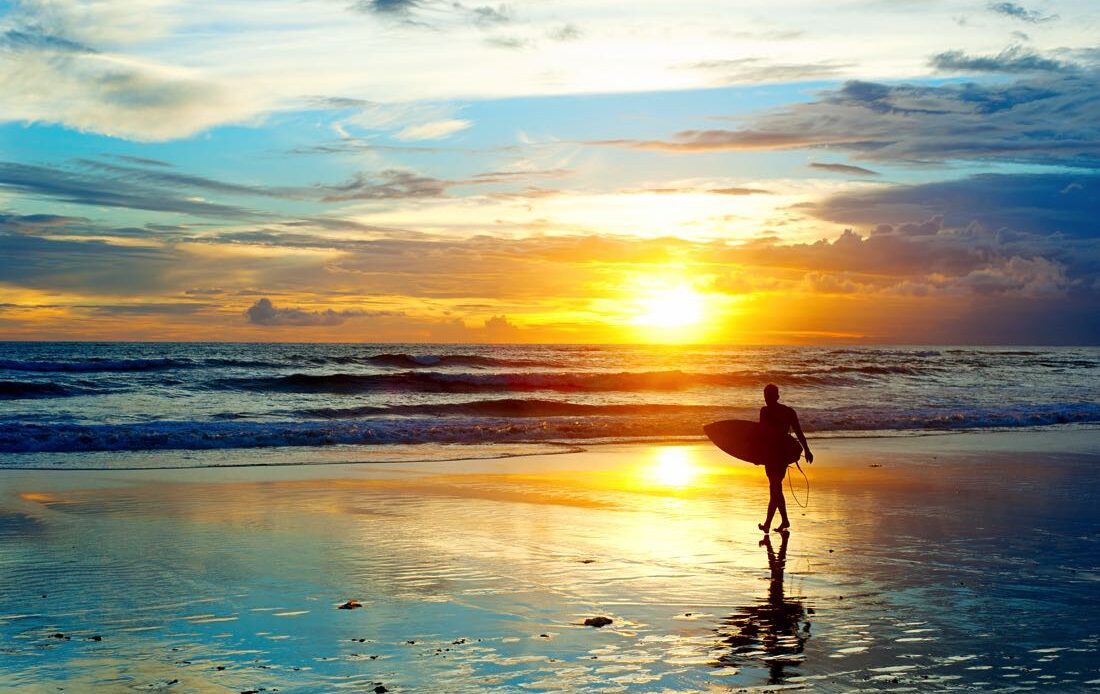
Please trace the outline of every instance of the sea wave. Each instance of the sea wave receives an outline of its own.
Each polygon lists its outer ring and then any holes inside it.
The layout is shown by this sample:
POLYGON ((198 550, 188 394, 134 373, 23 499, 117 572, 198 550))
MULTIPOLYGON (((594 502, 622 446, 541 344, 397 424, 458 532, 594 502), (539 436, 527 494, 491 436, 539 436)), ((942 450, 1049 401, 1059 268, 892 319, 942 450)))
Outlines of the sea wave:
POLYGON ((118 359, 92 358, 78 361, 52 361, 0 359, 0 370, 52 373, 77 372, 118 372, 163 370, 189 366, 190 362, 167 358, 139 359, 118 359))
POLYGON ((545 360, 491 357, 479 355, 463 354, 433 354, 415 355, 403 353, 386 353, 362 358, 364 362, 375 365, 403 368, 441 367, 450 366, 495 367, 553 367, 560 366, 560 362, 545 360))
MULTIPOLYGON (((716 373, 692 373, 680 371, 616 372, 547 372, 483 373, 407 372, 382 374, 342 373, 320 374, 299 373, 279 376, 218 379, 212 387, 277 392, 328 393, 400 392, 459 393, 545 391, 570 392, 625 392, 686 390, 699 387, 757 386, 769 382, 785 385, 841 385, 855 382, 851 375, 886 373, 886 367, 868 367, 861 369, 833 369, 815 374, 740 372, 716 373)), ((891 369, 888 373, 903 373, 891 369)))
POLYGON ((70 397, 98 392, 97 389, 79 385, 42 382, 16 381, 0 381, 0 400, 8 400, 70 397))
MULTIPOLYGON (((640 438, 700 436, 702 424, 716 419, 753 417, 754 412, 744 409, 716 410, 712 412, 667 411, 627 414, 519 417, 489 416, 444 416, 434 420, 415 417, 278 421, 169 421, 102 425, 13 423, 0 429, 0 453, 197 449, 225 449, 292 446, 367 445, 430 443, 526 443, 555 441, 612 440, 627 441, 640 438)), ((1037 406, 943 412, 938 410, 881 410, 874 412, 803 411, 802 419, 811 438, 815 433, 835 431, 892 431, 1014 428, 1076 423, 1100 423, 1100 404, 1083 403, 1059 406, 1037 406)))
POLYGON ((399 416, 482 416, 526 418, 531 417, 632 415, 651 415, 677 412, 703 413, 725 411, 730 409, 703 405, 650 404, 585 404, 555 400, 508 398, 456 403, 441 403, 383 406, 361 406, 341 408, 309 408, 293 413, 299 416, 328 419, 346 419, 388 415, 399 416))

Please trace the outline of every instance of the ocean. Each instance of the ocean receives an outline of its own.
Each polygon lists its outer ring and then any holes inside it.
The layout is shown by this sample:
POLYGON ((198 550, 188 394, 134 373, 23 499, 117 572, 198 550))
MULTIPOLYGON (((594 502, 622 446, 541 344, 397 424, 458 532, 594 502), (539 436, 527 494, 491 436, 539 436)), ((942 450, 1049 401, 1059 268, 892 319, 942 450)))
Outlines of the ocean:
POLYGON ((950 430, 1093 425, 1100 423, 1100 348, 716 346, 345 344, 124 343, 32 343, 0 342, 0 467, 32 468, 189 466, 506 455, 593 443, 701 437, 701 424, 724 418, 756 418, 764 384, 779 384, 783 402, 795 407, 809 436, 902 435, 950 430))

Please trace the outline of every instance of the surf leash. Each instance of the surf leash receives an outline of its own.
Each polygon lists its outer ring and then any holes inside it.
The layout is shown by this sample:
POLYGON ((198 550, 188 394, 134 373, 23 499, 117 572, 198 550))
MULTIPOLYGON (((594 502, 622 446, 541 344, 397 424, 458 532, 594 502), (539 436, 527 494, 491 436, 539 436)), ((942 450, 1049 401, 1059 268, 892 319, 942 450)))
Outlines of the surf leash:
POLYGON ((795 463, 798 470, 803 476, 805 481, 806 492, 805 495, 806 503, 804 504, 799 501, 793 489, 793 483, 791 480, 791 476, 788 475, 788 481, 791 494, 797 505, 802 508, 806 508, 808 506, 809 496, 809 485, 808 478, 800 465, 800 461, 796 460, 795 463))

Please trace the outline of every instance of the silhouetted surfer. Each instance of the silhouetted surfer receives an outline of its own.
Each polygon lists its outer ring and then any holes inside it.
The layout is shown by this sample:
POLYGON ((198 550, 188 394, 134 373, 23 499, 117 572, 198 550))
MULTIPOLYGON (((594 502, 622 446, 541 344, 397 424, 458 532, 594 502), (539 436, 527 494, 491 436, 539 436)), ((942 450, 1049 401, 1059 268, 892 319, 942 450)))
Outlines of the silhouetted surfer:
MULTIPOLYGON (((813 457, 794 409, 785 405, 779 404, 779 388, 774 384, 768 384, 764 389, 765 406, 760 409, 759 423, 773 433, 777 439, 788 434, 792 428, 803 449, 807 462, 812 463, 813 457)), ((757 526, 766 533, 770 531, 771 523, 777 508, 781 516, 781 524, 775 529, 780 532, 785 532, 790 527, 782 484, 789 464, 797 461, 781 460, 767 461, 765 467, 770 485, 770 499, 765 522, 757 526)))

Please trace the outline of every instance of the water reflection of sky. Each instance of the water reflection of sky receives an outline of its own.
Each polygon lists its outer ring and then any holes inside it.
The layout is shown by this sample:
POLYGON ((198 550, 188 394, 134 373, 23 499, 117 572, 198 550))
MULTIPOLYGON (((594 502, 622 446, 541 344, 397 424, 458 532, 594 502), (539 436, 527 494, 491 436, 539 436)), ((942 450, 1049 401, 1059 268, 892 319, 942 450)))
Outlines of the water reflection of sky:
POLYGON ((657 448, 608 451, 603 458, 558 456, 467 466, 363 467, 317 482, 292 471, 236 471, 226 483, 176 473, 186 483, 151 484, 160 473, 118 478, 90 475, 70 490, 46 473, 8 474, 0 507, 0 627, 5 657, 0 663, 0 686, 139 687, 172 681, 194 691, 238 688, 321 689, 382 683, 394 690, 423 691, 444 680, 452 691, 551 689, 644 691, 827 681, 840 688, 886 683, 996 687, 1055 684, 1072 690, 1100 677, 1094 656, 1100 635, 1093 622, 1100 600, 1100 566, 1094 512, 1080 489, 1096 489, 1096 467, 1069 459, 1047 468, 938 465, 855 470, 848 476, 816 472, 811 506, 794 514, 795 533, 760 547, 754 527, 765 507, 766 487, 756 468, 728 466, 703 448, 657 448), (581 624, 594 614, 610 616, 614 624, 598 630, 581 624), (363 602, 362 610, 336 610, 349 597, 363 602))

